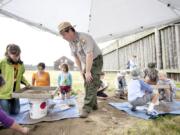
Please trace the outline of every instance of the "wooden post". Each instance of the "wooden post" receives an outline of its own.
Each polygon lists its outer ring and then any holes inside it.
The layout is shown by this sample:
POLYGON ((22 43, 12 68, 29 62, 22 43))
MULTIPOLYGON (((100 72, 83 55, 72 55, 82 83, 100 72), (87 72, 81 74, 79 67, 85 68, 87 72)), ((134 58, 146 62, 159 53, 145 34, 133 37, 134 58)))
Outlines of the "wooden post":
POLYGON ((161 40, 162 50, 161 54, 162 52, 162 62, 163 60, 162 65, 163 65, 162 68, 165 69, 166 69, 167 65, 166 67, 167 64, 166 63, 166 58, 165 53, 166 55, 166 51, 165 48, 166 50, 165 43, 165 36, 164 32, 165 34, 164 30, 161 30, 160 34, 161 32, 161 40))
POLYGON ((177 56, 176 43, 176 39, 175 30, 175 26, 173 25, 171 29, 172 39, 172 49, 173 61, 172 66, 173 64, 173 69, 177 69, 178 67, 177 62, 178 64, 177 56))
POLYGON ((137 48, 137 52, 138 64, 140 65, 138 65, 141 69, 141 60, 140 47, 140 46, 139 42, 140 43, 138 40, 136 44, 137 48))
POLYGON ((143 45, 142 40, 139 41, 140 49, 140 53, 141 61, 140 66, 141 68, 144 67, 144 63, 143 50, 143 45))
POLYGON ((167 31, 167 33, 168 37, 167 35, 168 39, 167 37, 168 43, 167 45, 169 46, 168 53, 169 51, 168 55, 169 54, 168 60, 169 58, 169 69, 173 69, 173 65, 174 63, 173 58, 174 60, 173 55, 173 48, 172 50, 173 46, 173 39, 171 31, 172 33, 172 26, 168 28, 167 31))
POLYGON ((161 69, 162 67, 162 58, 161 60, 162 54, 161 48, 161 44, 160 40, 161 42, 160 35, 159 31, 156 27, 155 32, 155 40, 156 54, 157 65, 157 69, 161 69))
POLYGON ((150 50, 149 55, 149 62, 153 62, 153 55, 152 51, 153 53, 152 42, 152 35, 150 35, 149 38, 149 52, 150 50))
POLYGON ((118 61, 117 66, 117 70, 120 70, 120 63, 119 54, 120 56, 119 51, 119 40, 117 40, 117 51, 116 49, 117 55, 117 63, 118 61))
POLYGON ((164 30, 165 39, 164 37, 165 45, 165 56, 166 60, 165 58, 166 62, 166 69, 170 69, 170 65, 169 56, 169 41, 168 37, 169 39, 168 34, 168 27, 165 29, 164 30))
MULTIPOLYGON (((152 56, 153 54, 153 62, 156 62, 156 58, 157 60, 156 55, 156 51, 155 46, 156 48, 155 41, 155 34, 153 34, 152 38, 153 48, 152 46, 153 51, 152 56)), ((161 69, 162 67, 162 62, 161 64, 161 69)))
POLYGON ((175 33, 176 37, 175 35, 176 42, 176 46, 177 58, 177 64, 178 62, 177 66, 178 64, 178 69, 180 69, 180 25, 175 25, 175 33))

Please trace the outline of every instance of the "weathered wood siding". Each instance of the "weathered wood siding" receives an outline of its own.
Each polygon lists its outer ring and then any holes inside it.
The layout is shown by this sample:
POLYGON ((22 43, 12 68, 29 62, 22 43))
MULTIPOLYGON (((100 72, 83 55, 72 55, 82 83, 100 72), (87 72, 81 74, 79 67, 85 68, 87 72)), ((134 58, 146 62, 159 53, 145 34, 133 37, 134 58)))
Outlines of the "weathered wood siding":
POLYGON ((180 80, 180 25, 178 24, 173 24, 175 25, 170 25, 162 28, 150 30, 146 32, 140 34, 136 34, 135 38, 130 38, 120 39, 113 43, 111 47, 110 49, 110 47, 103 49, 104 65, 104 70, 107 71, 114 71, 124 69, 126 69, 128 60, 134 55, 138 56, 137 57, 137 62, 140 68, 146 68, 148 63, 151 62, 156 62, 157 64, 158 69, 162 69, 167 71, 168 72, 170 77, 172 77, 177 80, 180 80))

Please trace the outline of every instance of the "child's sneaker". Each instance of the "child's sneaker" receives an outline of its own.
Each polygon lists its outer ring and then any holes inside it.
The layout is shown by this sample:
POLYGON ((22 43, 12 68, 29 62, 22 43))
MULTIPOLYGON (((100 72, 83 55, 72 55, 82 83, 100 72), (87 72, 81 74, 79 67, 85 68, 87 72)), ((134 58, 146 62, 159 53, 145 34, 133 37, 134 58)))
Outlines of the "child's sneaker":
POLYGON ((158 112, 155 110, 151 110, 153 111, 148 111, 145 113, 149 116, 153 116, 154 117, 158 115, 158 112))
POLYGON ((131 110, 132 111, 134 112, 137 111, 136 107, 132 107, 131 110))

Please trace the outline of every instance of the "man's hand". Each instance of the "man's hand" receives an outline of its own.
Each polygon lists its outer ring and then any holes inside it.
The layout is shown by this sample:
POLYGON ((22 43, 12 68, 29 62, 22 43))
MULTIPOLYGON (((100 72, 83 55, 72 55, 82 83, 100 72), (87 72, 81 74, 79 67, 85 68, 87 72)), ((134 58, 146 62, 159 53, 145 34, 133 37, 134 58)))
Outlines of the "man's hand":
POLYGON ((24 87, 27 89, 31 88, 31 85, 29 84, 24 87))
POLYGON ((85 74, 86 82, 90 83, 93 79, 92 74, 91 76, 91 72, 86 72, 85 74))
POLYGON ((80 73, 84 81, 86 81, 85 74, 83 71, 80 71, 80 73))

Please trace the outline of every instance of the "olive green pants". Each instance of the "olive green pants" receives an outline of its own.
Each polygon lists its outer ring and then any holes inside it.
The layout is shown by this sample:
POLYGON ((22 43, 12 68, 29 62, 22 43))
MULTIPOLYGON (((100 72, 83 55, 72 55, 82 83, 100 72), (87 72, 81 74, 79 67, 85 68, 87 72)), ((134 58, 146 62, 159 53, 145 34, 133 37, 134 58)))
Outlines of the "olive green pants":
POLYGON ((89 112, 94 109, 98 107, 97 102, 97 91, 100 86, 101 82, 100 81, 100 75, 102 71, 103 63, 103 59, 102 55, 99 55, 98 57, 93 60, 92 69, 91 67, 91 72, 93 79, 90 83, 88 83, 85 81, 84 80, 85 93, 84 104, 83 109, 87 111, 88 112, 89 112))

